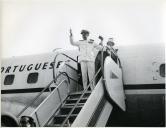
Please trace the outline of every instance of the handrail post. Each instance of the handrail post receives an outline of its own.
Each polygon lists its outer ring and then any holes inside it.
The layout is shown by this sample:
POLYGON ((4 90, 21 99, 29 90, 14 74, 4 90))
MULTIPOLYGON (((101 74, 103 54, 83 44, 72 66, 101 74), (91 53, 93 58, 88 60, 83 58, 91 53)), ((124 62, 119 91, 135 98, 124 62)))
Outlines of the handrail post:
POLYGON ((41 126, 40 121, 39 123, 39 119, 36 111, 35 114, 39 127, 41 126))
POLYGON ((68 93, 69 95, 70 90, 68 81, 67 83, 68 91, 67 89, 68 93))
POLYGON ((58 95, 60 100, 61 105, 62 104, 62 100, 60 95, 59 88, 57 88, 58 95))
POLYGON ((49 91, 51 94, 51 87, 49 87, 49 91))
POLYGON ((104 47, 103 46, 101 53, 101 67, 102 77, 104 80, 104 54, 103 49, 104 51, 104 47))
POLYGON ((70 128, 70 123, 68 118, 67 124, 70 128))

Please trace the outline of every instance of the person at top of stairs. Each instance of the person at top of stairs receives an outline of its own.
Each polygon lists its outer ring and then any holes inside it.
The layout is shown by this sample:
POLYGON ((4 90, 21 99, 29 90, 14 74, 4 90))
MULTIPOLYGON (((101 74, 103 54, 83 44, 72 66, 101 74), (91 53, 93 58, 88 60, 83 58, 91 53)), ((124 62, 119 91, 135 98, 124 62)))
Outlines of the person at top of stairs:
MULTIPOLYGON (((82 30, 81 32, 83 40, 82 40, 75 42, 73 40, 73 36, 71 28, 70 30, 70 43, 74 46, 80 47, 79 48, 80 52, 80 57, 79 55, 78 62, 82 63, 81 64, 82 78, 83 84, 83 88, 86 89, 87 87, 88 80, 87 79, 87 73, 88 75, 89 80, 90 82, 93 78, 95 73, 95 65, 94 60, 95 62, 94 48, 100 49, 102 48, 101 44, 100 46, 93 42, 95 41, 91 39, 90 40, 88 39, 89 35, 89 31, 85 30, 82 30)), ((91 86, 91 90, 95 89, 94 88, 94 84, 93 82, 91 86)))

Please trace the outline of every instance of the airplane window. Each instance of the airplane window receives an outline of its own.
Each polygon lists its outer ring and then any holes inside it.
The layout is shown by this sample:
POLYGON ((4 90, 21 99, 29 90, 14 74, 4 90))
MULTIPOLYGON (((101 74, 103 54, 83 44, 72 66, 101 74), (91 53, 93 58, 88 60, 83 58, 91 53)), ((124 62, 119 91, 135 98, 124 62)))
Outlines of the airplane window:
POLYGON ((160 75, 161 77, 165 77, 165 64, 161 64, 160 67, 160 75))
POLYGON ((14 80, 15 75, 8 75, 5 77, 4 84, 5 85, 12 85, 14 80))
POLYGON ((38 78, 38 73, 36 72, 34 73, 30 73, 28 76, 27 83, 32 84, 37 82, 38 78))

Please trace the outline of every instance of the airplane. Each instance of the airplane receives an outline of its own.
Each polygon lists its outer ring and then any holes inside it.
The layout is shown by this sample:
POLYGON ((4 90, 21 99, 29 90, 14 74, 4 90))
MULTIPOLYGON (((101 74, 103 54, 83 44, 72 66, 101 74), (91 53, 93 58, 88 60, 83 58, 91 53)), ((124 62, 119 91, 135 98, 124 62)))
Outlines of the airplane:
POLYGON ((113 51, 104 47, 96 56, 95 63, 95 75, 93 80, 89 81, 87 89, 83 90, 81 76, 81 69, 78 60, 79 50, 71 50, 55 49, 53 52, 34 55, 7 58, 2 60, 1 69, 1 126, 14 127, 25 126, 23 127, 31 126, 35 127, 36 126, 41 127, 45 126, 56 127, 62 126, 83 127, 89 126, 93 127, 108 126, 131 127, 158 126, 164 127, 165 125, 165 78, 165 56, 164 52, 165 48, 164 44, 152 44, 148 45, 139 45, 119 46, 117 51, 113 51), (93 91, 89 89, 93 81, 96 85, 93 91))

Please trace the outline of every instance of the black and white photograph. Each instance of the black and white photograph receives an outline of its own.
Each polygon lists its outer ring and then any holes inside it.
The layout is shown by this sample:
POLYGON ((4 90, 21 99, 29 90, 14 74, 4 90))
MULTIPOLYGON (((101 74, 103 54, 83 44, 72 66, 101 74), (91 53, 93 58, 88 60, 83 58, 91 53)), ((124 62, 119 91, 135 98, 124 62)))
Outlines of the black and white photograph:
POLYGON ((0 59, 1 73, 0 77, 1 85, 1 121, 0 125, 3 127, 166 127, 165 111, 166 101, 165 96, 166 92, 165 81, 165 55, 166 33, 166 0, 0 0, 0 59))

